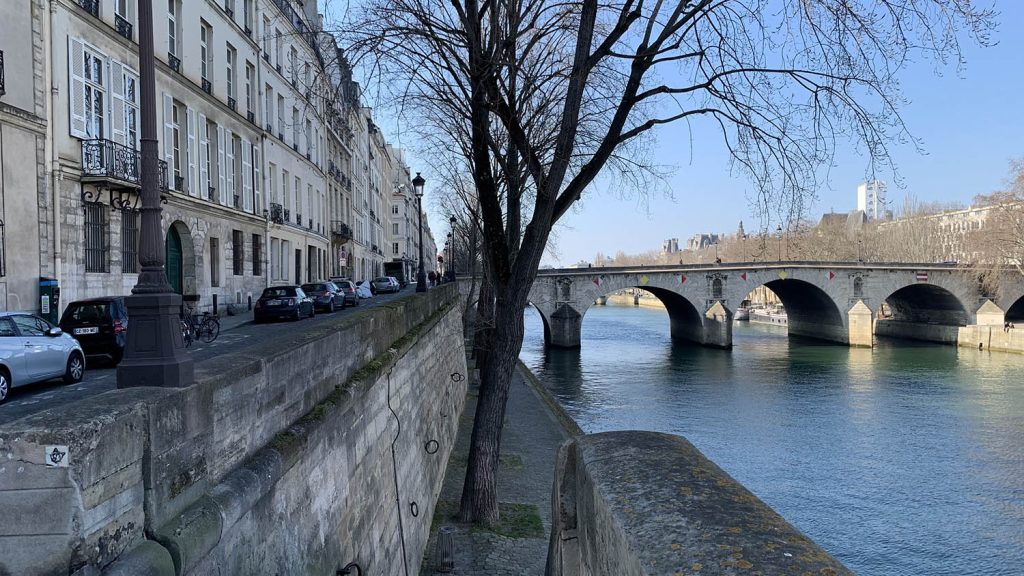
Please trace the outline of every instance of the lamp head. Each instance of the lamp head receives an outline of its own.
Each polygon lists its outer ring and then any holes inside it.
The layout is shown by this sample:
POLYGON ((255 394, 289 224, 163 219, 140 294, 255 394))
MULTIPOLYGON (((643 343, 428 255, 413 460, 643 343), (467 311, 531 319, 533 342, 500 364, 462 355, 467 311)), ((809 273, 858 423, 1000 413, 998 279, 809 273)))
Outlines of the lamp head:
POLYGON ((423 195, 425 180, 418 171, 415 178, 412 181, 415 196, 420 199, 423 195))

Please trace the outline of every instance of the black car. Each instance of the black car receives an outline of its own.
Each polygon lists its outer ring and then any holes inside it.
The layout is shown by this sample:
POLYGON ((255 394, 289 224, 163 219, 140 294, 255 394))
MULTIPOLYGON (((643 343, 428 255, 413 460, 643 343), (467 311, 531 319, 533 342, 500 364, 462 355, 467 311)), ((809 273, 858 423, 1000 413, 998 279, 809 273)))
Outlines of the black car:
POLYGON ((340 288, 333 282, 329 282, 308 283, 301 286, 302 290, 313 300, 314 307, 332 312, 336 309, 344 308, 346 304, 346 299, 340 288))
POLYGON ((59 323, 61 330, 78 340, 86 356, 109 361, 116 365, 122 359, 125 347, 129 322, 124 296, 113 296, 74 301, 68 305, 64 311, 59 323))
POLYGON ((264 290, 254 307, 254 322, 260 322, 271 319, 288 319, 297 320, 303 317, 313 317, 315 313, 313 300, 307 296, 300 286, 294 285, 269 287, 264 290))

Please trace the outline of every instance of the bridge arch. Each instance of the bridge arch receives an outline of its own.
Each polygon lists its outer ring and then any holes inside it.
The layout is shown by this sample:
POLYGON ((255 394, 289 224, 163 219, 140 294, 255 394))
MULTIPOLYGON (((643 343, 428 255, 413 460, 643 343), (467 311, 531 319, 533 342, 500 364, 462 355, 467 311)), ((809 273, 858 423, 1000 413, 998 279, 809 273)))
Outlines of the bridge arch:
POLYGON ((794 278, 770 280, 761 284, 776 294, 786 310, 789 335, 846 343, 850 341, 845 316, 833 298, 822 288, 811 282, 794 278))
POLYGON ((1023 295, 1009 306, 1005 314, 1005 321, 1011 322, 1015 324, 1024 324, 1024 295, 1023 295))
POLYGON ((972 323, 972 315, 969 307, 960 296, 948 289, 933 283, 916 283, 905 285, 890 293, 884 300, 890 311, 889 315, 879 315, 875 330, 876 335, 939 342, 957 343, 958 328, 972 323))

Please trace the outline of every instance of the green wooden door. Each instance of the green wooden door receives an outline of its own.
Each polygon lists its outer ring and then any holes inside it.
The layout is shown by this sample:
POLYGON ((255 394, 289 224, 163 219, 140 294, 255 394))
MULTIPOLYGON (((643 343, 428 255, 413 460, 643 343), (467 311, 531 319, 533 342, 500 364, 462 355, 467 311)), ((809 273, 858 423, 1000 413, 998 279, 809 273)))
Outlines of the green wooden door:
POLYGON ((175 292, 180 294, 183 293, 182 266, 182 246, 180 236, 173 227, 168 230, 165 246, 165 270, 168 281, 175 292))

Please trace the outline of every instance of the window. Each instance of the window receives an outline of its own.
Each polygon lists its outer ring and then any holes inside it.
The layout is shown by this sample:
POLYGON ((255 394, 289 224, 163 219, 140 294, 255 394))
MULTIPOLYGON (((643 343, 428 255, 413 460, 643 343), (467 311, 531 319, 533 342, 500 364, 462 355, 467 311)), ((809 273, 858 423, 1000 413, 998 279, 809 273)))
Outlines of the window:
POLYGON ((271 238, 270 255, 271 279, 275 280, 280 278, 281 262, 280 264, 281 253, 280 240, 276 238, 271 238))
POLYGON ((233 275, 244 275, 244 263, 245 259, 244 254, 244 235, 242 231, 238 230, 232 230, 232 237, 233 265, 233 275))
POLYGON ((290 189, 289 185, 290 181, 289 172, 286 170, 282 170, 282 184, 283 200, 283 204, 286 210, 290 210, 292 206, 291 200, 290 189))
POLYGON ((183 156, 182 151, 188 149, 183 139, 185 136, 185 130, 182 130, 182 122, 185 116, 185 106, 178 101, 174 101, 171 108, 172 112, 171 125, 172 163, 173 180, 170 184, 172 189, 181 191, 183 187, 183 156))
POLYGON ((235 0, 224 0, 224 8, 227 13, 229 17, 233 17, 235 10, 235 0))
POLYGON ((292 47, 289 52, 290 76, 291 83, 294 85, 297 85, 298 79, 298 54, 296 49, 292 47))
POLYGON ((212 39, 212 27, 201 19, 200 42, 201 74, 201 79, 207 83, 212 84, 213 55, 209 48, 212 39))
POLYGON ((399 213, 399 207, 397 204, 393 204, 392 207, 392 214, 394 215, 398 215, 399 213))
POLYGON ((313 154, 313 141, 312 139, 313 133, 311 120, 307 119, 305 123, 305 151, 307 155, 313 154))
POLYGON ((220 258, 219 239, 210 237, 210 269, 211 287, 220 287, 220 258))
POLYGON ((270 185, 270 189, 269 191, 271 203, 279 203, 279 199, 277 189, 277 183, 276 172, 277 168, 275 164, 271 162, 272 163, 268 163, 268 178, 270 185))
POLYGON ((283 56, 283 47, 282 34, 280 30, 275 28, 274 32, 275 44, 275 63, 279 72, 281 68, 282 64, 283 56))
POLYGON ((255 113, 254 102, 255 98, 254 91, 255 67, 247 61, 245 69, 245 86, 246 108, 248 113, 255 113))
POLYGON ((265 15, 262 20, 263 24, 262 31, 262 50, 264 54, 264 58, 269 62, 271 47, 271 41, 270 20, 265 15))
POLYGON ((397 242, 393 243, 393 255, 399 255, 399 244, 400 243, 397 242))
POLYGON ((103 138, 106 132, 105 106, 104 57, 89 48, 83 48, 84 66, 83 74, 84 88, 81 97, 84 110, 85 134, 88 138, 103 138))
POLYGON ((122 258, 122 271, 125 273, 138 273, 138 230, 139 212, 133 210, 121 211, 121 236, 122 258))
POLYGON ((109 249, 108 228, 108 217, 109 209, 104 203, 85 203, 85 264, 86 272, 108 272, 108 253, 109 249))
POLYGON ((243 24, 247 34, 251 33, 253 21, 253 0, 243 0, 243 24))
POLYGON ((396 223, 392 223, 392 234, 395 236, 399 235, 399 223, 395 222, 396 223))
POLYGON ((262 276, 262 236, 258 234, 252 234, 252 246, 251 250, 252 258, 252 268, 254 276, 262 276))
POLYGON ((181 35, 178 25, 178 16, 180 13, 180 0, 168 0, 168 54, 176 57, 179 53, 179 47, 178 42, 181 35))
POLYGON ((230 193, 234 196, 232 205, 236 208, 242 208, 242 189, 243 185, 242 170, 242 164, 243 160, 242 153, 242 145, 241 138, 237 135, 232 137, 231 145, 231 160, 229 168, 231 177, 230 179, 233 184, 230 193))
POLYGON ((219 181, 219 166, 217 161, 218 157, 216 153, 218 149, 218 133, 216 124, 211 121, 207 121, 205 128, 205 140, 206 142, 204 163, 205 161, 208 186, 206 191, 207 199, 213 200, 216 190, 214 183, 219 181))
POLYGON ((292 114, 292 143, 293 147, 297 148, 299 140, 299 125, 300 127, 299 113, 297 108, 293 107, 292 114))
POLYGON ((25 337, 40 336, 45 336, 50 327, 46 322, 33 316, 19 314, 11 317, 21 335, 25 337))
POLYGON ((278 112, 278 116, 277 129, 278 135, 283 141, 284 126, 285 122, 284 118, 285 110, 284 97, 280 94, 277 99, 278 112))
POLYGON ((265 105, 264 116, 266 120, 268 130, 272 129, 270 123, 273 116, 274 107, 273 106, 273 90, 268 83, 265 87, 265 105))
POLYGON ((229 44, 226 44, 226 76, 227 96, 229 100, 229 107, 236 99, 236 94, 235 85, 236 81, 235 77, 236 61, 236 49, 229 44))
POLYGON ((123 73, 124 118, 125 144, 131 147, 137 148, 139 140, 138 125, 139 112, 137 87, 138 83, 138 77, 133 73, 125 69, 123 73))

